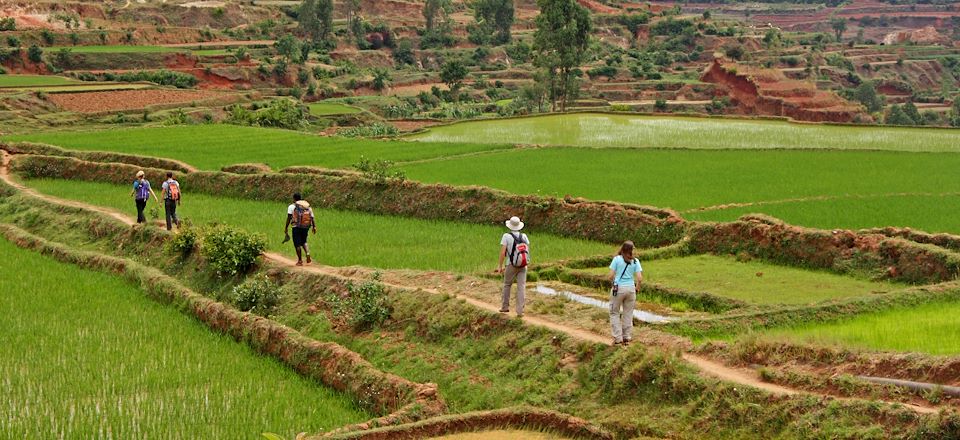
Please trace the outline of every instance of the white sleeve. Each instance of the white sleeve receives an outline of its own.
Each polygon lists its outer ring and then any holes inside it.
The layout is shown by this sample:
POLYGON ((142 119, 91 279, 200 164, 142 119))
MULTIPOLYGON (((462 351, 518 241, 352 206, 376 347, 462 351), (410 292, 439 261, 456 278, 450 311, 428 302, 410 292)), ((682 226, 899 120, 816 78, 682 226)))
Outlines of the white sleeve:
POLYGON ((293 204, 289 205, 289 206, 287 211, 288 215, 292 215, 294 212, 294 206, 293 204))
POLYGON ((502 238, 501 239, 501 245, 504 246, 508 246, 510 243, 510 239, 509 234, 503 234, 502 238))

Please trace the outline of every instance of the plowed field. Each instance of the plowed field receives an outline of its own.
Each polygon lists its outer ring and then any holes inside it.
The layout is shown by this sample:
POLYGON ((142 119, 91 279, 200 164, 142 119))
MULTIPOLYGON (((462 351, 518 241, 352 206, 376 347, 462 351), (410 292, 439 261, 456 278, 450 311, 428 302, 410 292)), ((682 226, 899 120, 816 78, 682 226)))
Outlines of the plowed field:
POLYGON ((140 109, 154 105, 185 103, 213 98, 222 95, 216 92, 202 91, 174 90, 125 90, 121 91, 49 94, 50 100, 65 110, 83 113, 93 113, 106 111, 129 110, 140 109))

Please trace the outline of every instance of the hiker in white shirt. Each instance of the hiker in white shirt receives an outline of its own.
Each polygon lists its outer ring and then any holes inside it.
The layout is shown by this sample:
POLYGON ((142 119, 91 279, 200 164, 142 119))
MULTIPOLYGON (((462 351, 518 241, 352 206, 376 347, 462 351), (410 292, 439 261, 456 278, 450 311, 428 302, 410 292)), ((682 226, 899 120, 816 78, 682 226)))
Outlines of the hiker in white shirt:
POLYGON ((501 248, 498 266, 495 273, 503 273, 504 277, 501 312, 508 313, 512 285, 515 281, 517 285, 516 311, 519 318, 523 316, 525 301, 525 288, 527 272, 527 266, 529 262, 529 238, 520 231, 525 227, 519 217, 514 216, 504 223, 510 232, 504 233, 501 239, 501 248))

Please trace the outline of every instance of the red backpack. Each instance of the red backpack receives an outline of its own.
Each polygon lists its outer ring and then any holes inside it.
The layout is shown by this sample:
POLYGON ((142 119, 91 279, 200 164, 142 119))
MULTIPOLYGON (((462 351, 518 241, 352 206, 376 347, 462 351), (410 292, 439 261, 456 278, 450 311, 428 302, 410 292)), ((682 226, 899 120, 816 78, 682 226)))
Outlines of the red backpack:
POLYGON ((180 193, 179 184, 175 181, 170 181, 167 188, 168 198, 174 201, 180 201, 180 193))
POLYGON ((513 241, 513 245, 510 254, 510 264, 516 267, 525 267, 529 264, 528 257, 528 244, 522 233, 518 233, 515 237, 512 233, 513 241))
POLYGON ((309 208, 309 204, 304 203, 302 204, 298 202, 294 206, 294 210, 292 218, 294 227, 303 228, 311 228, 314 224, 314 220, 309 208))

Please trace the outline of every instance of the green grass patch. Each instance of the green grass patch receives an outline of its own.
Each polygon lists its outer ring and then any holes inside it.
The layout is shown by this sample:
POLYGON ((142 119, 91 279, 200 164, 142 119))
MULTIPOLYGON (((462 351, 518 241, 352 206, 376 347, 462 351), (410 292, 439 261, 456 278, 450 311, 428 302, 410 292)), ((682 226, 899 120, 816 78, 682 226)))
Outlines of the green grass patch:
POLYGON ((876 150, 942 152, 960 152, 960 132, 953 130, 916 128, 868 127, 799 124, 777 121, 733 119, 620 115, 582 113, 502 120, 476 121, 431 128, 428 132, 410 136, 413 140, 451 142, 512 143, 564 146, 647 148, 736 149, 815 149, 876 150))
POLYGON ((907 352, 920 352, 935 355, 960 355, 960 328, 957 324, 957 316, 960 316, 960 302, 926 304, 910 308, 903 308, 862 315, 840 322, 825 324, 811 324, 787 329, 767 330, 762 338, 783 339, 797 342, 834 345, 872 350, 907 352))
POLYGON ((166 53, 183 52, 183 49, 159 46, 145 45, 99 45, 95 46, 70 46, 50 47, 45 49, 46 52, 53 53, 61 49, 70 49, 72 53, 102 54, 127 53, 166 53))
POLYGON ((0 75, 0 88, 17 87, 57 86, 76 84, 80 81, 69 78, 59 76, 45 75, 0 75))
POLYGON ((904 195, 848 197, 832 200, 818 200, 732 208, 719 210, 683 213, 684 218, 711 221, 731 221, 747 213, 762 212, 783 219, 789 223, 827 229, 839 228, 856 229, 890 226, 909 227, 925 231, 942 232, 960 234, 960 221, 956 214, 960 209, 960 193, 951 195, 904 195))
POLYGON ((328 167, 348 167, 359 161, 361 157, 399 161, 419 160, 509 147, 503 145, 434 143, 426 144, 405 142, 324 137, 294 131, 226 125, 193 125, 82 132, 39 133, 30 135, 12 136, 8 140, 28 140, 48 143, 74 149, 112 151, 156 157, 174 158, 203 169, 219 170, 223 166, 241 163, 265 163, 276 169, 291 166, 309 165, 328 167))
POLYGON ((0 239, 0 314, 6 317, 0 329, 0 375, 7 379, 0 402, 0 430, 11 438, 96 438, 108 431, 115 439, 154 436, 165 438, 260 438, 261 431, 279 432, 290 438, 300 431, 317 432, 364 420, 370 416, 357 409, 349 399, 302 377, 273 359, 262 357, 227 336, 212 333, 196 320, 144 297, 143 293, 113 276, 79 269, 16 247, 0 239))
POLYGON ((335 115, 352 114, 361 113, 360 109, 343 104, 338 103, 321 102, 309 104, 310 113, 315 116, 324 116, 335 115))
MULTIPOLYGON (((776 265, 757 261, 738 262, 732 257, 701 254, 692 256, 642 262, 645 280, 691 292, 703 292, 757 304, 810 304, 828 300, 891 292, 899 288, 896 284, 863 280, 820 271, 815 271, 776 265)), ((590 273, 606 275, 610 270, 606 268, 589 269, 590 273)))
MULTIPOLYGON (((787 200, 805 197, 850 196, 849 200, 831 201, 828 208, 818 211, 817 226, 838 227, 857 225, 859 217, 880 225, 897 224, 938 232, 960 230, 960 217, 942 214, 943 210, 935 203, 913 203, 910 212, 884 208, 886 201, 874 203, 870 219, 858 213, 860 201, 852 196, 920 192, 960 192, 960 179, 956 179, 956 170, 960 168, 960 154, 845 151, 717 151, 550 148, 501 151, 483 155, 403 165, 408 177, 425 182, 440 182, 461 185, 484 185, 515 193, 560 196, 568 194, 594 199, 646 204, 682 210, 734 203, 787 200), (505 173, 505 164, 524 164, 522 173, 505 173)), ((735 212, 777 213, 772 205, 752 207, 735 212)), ((711 212, 689 214, 693 218, 713 219, 711 212)), ((736 217, 729 213, 724 219, 736 217)))
POLYGON ((230 49, 200 49, 198 50, 191 50, 192 54, 198 56, 221 56, 230 55, 234 54, 234 51, 230 49))
MULTIPOLYGON (((318 234, 310 237, 311 252, 319 263, 337 266, 359 265, 385 269, 403 269, 444 270, 465 272, 491 271, 496 267, 500 238, 505 229, 501 227, 385 216, 355 212, 316 209, 318 234)), ((189 193, 189 179, 182 178, 184 193, 183 206, 177 211, 182 217, 196 224, 219 222, 265 234, 270 249, 294 256, 292 243, 281 244, 287 204, 283 203, 215 197, 189 193)), ((64 198, 78 200, 127 212, 135 218, 136 212, 128 187, 101 183, 58 180, 32 180, 27 183, 42 192, 64 198)), ((546 261, 612 252, 610 246, 600 243, 559 237, 531 232, 531 250, 534 261, 546 261)), ((151 200, 146 209, 158 208, 161 217, 164 209, 151 200)))

